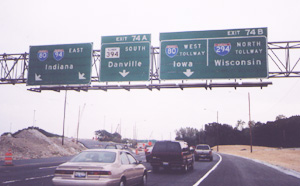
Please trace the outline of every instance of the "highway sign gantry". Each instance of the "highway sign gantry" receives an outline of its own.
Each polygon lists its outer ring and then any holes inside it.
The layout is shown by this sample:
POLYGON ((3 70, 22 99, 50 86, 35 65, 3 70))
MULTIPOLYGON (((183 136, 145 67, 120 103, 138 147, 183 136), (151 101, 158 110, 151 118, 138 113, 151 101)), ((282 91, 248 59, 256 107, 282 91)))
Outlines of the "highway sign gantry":
POLYGON ((160 58, 160 71, 159 76, 161 80, 176 79, 231 79, 254 78, 266 78, 268 75, 267 52, 267 28, 252 28, 248 29, 237 29, 227 30, 205 31, 178 32, 172 33, 161 33, 160 36, 161 45, 160 58))
POLYGON ((80 84, 89 84, 91 80, 92 57, 93 47, 93 43, 80 43, 78 44, 50 45, 36 46, 30 46, 29 59, 29 65, 28 74, 27 85, 57 85, 80 84))
POLYGON ((150 64, 151 42, 151 34, 140 34, 136 35, 132 35, 110 36, 102 36, 101 54, 100 73, 99 78, 101 82, 117 81, 149 81, 150 71, 150 64))

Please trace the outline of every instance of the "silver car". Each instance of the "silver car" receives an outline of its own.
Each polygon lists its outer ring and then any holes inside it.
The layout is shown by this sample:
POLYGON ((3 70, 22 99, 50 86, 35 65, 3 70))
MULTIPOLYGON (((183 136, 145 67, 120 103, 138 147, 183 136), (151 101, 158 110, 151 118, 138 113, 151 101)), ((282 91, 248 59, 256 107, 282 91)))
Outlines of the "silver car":
POLYGON ((209 145, 205 144, 200 144, 196 146, 194 153, 195 160, 198 161, 200 159, 209 159, 211 162, 213 159, 213 157, 212 150, 209 145))
POLYGON ((52 181, 54 185, 110 185, 114 186, 116 185, 120 186, 139 185, 146 185, 147 179, 147 172, 145 166, 141 162, 136 160, 133 155, 126 151, 118 149, 91 149, 82 152, 74 157, 70 161, 65 163, 58 166, 55 171, 55 175, 52 181))

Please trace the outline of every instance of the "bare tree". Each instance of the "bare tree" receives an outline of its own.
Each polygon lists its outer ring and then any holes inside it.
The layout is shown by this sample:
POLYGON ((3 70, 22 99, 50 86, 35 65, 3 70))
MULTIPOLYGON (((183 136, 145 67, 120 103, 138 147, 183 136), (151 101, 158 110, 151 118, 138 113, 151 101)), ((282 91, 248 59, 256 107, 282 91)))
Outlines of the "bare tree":
POLYGON ((241 120, 238 120, 235 128, 238 130, 240 130, 240 131, 244 128, 245 122, 241 120))

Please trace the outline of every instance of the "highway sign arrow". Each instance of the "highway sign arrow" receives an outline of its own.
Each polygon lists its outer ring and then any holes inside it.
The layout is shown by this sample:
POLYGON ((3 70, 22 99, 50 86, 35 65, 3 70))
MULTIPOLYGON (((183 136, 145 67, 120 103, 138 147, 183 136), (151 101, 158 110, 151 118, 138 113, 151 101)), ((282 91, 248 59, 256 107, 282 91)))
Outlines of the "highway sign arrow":
POLYGON ((41 77, 42 76, 35 73, 35 81, 42 81, 41 77))
POLYGON ((124 77, 125 77, 129 74, 129 70, 127 73, 126 70, 123 70, 123 72, 118 72, 124 77))
POLYGON ((85 73, 82 73, 78 72, 79 79, 84 80, 82 79, 86 79, 87 78, 83 76, 85 76, 85 73))
POLYGON ((188 77, 190 77, 194 72, 191 71, 191 69, 188 69, 184 72, 183 73, 188 77))

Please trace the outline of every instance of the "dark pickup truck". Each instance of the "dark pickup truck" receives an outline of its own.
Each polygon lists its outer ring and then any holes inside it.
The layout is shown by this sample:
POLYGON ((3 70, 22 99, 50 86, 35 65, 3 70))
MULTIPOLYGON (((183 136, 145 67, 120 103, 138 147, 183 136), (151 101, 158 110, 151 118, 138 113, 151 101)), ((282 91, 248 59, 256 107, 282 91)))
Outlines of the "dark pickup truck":
POLYGON ((156 142, 152 150, 151 157, 150 155, 149 161, 152 167, 154 172, 158 171, 160 167, 162 167, 166 169, 175 168, 180 168, 183 172, 187 172, 189 169, 193 169, 194 162, 193 153, 191 152, 190 151, 186 142, 176 141, 160 141, 156 142))

